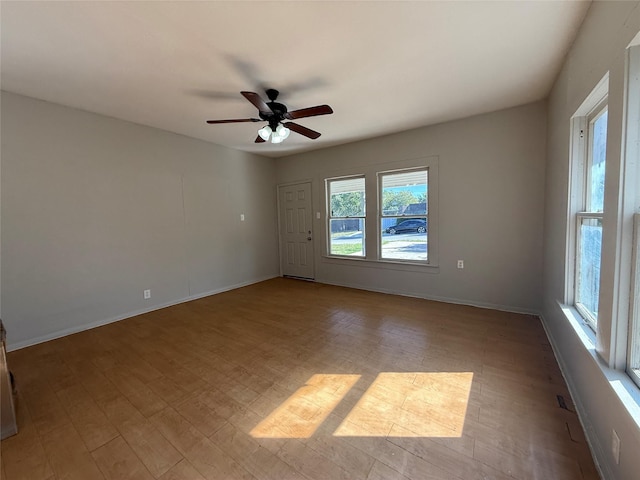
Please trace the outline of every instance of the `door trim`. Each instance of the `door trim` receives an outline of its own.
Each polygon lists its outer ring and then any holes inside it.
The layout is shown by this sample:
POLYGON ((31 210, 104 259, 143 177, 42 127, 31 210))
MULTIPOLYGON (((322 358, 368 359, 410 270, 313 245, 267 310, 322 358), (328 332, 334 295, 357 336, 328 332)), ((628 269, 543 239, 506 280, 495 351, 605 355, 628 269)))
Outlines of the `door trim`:
MULTIPOLYGON (((281 187, 285 187, 305 184, 309 184, 311 196, 311 221, 313 226, 315 217, 313 210, 313 179, 305 179, 276 184, 277 210, 278 249, 279 265, 279 276, 284 277, 283 269, 282 246, 283 241, 281 228, 282 224, 280 204, 280 191, 281 187)), ((312 228, 313 234, 312 242, 314 249, 314 253, 312 256, 312 278, 285 275, 289 278, 294 278, 307 281, 315 281, 316 269, 316 256, 315 252, 316 242, 316 237, 315 228, 312 228)))

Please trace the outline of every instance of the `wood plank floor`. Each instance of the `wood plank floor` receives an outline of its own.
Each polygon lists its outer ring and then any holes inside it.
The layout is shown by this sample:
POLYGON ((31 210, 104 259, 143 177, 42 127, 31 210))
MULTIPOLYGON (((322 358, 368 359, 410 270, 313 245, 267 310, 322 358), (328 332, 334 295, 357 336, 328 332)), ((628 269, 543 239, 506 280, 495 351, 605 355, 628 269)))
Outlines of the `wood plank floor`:
POLYGON ((17 378, 19 434, 1 442, 1 477, 6 480, 107 479, 215 480, 220 479, 376 479, 537 479, 552 480, 598 479, 596 470, 565 384, 540 323, 536 317, 387 295, 280 278, 172 307, 10 353, 7 362, 17 378), (568 408, 560 408, 558 395, 562 396, 568 408))

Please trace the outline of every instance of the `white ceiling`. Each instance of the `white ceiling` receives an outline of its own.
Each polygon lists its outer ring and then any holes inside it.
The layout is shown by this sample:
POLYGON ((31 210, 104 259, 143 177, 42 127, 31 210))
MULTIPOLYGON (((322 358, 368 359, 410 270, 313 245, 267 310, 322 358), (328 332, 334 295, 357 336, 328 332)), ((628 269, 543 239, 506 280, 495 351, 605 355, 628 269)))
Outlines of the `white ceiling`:
POLYGON ((546 97, 590 3, 583 1, 512 1, 330 2, 209 1, 205 2, 1 2, 1 89, 175 132, 241 150, 277 157, 437 123, 532 102, 546 97), (291 110, 327 103, 335 110, 333 115, 301 119, 296 122, 323 133, 317 141, 293 133, 282 145, 253 143, 259 123, 207 125, 204 120, 256 117, 256 108, 239 94, 244 89, 262 94, 267 86, 281 90, 279 100, 291 110))

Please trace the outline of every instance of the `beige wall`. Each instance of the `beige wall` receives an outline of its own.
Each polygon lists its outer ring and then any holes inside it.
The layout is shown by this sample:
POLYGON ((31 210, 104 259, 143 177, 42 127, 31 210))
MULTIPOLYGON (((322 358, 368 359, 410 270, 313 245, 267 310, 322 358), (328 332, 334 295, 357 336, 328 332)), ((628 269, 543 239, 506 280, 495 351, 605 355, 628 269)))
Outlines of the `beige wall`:
POLYGON ((3 92, 1 101, 2 113, 2 317, 7 329, 10 349, 125 317, 146 310, 273 277, 278 275, 274 160, 229 149, 163 131, 3 92), (143 289, 151 289, 151 300, 143 300, 143 289), (239 221, 242 212, 247 221, 239 221))
POLYGON ((640 29, 640 1, 622 2, 594 2, 591 7, 551 92, 548 105, 549 117, 546 187, 543 290, 543 319, 580 414, 597 460, 606 479, 636 479, 640 470, 640 393, 622 371, 623 366, 615 359, 626 354, 625 315, 620 316, 620 332, 612 332, 612 315, 618 310, 624 311, 628 305, 630 250, 621 253, 617 247, 623 235, 622 225, 629 222, 631 212, 624 213, 617 207, 624 179, 621 159, 622 121, 623 117, 626 47, 640 29), (609 76, 609 109, 601 290, 597 352, 595 345, 589 345, 584 336, 571 326, 558 304, 564 300, 565 272, 573 267, 565 259, 566 243, 569 164, 570 118, 607 72, 609 76), (620 465, 616 464, 611 454, 612 429, 616 430, 621 442, 620 465), (616 282, 621 286, 621 296, 616 300, 612 295, 616 282), (622 341, 616 353, 616 337, 622 341))
MULTIPOLYGON (((312 180, 314 212, 324 212, 324 178, 403 166, 420 157, 439 157, 439 268, 407 268, 378 264, 328 261, 325 257, 325 219, 314 220, 316 280, 388 292, 541 314, 598 460, 608 479, 635 479, 640 468, 640 428, 615 392, 621 377, 582 343, 557 306, 564 294, 568 180, 569 118, 606 71, 610 72, 610 139, 621 138, 625 47, 640 28, 640 2, 594 2, 547 101, 276 160, 238 152, 166 132, 10 94, 2 93, 1 254, 2 317, 8 327, 10 347, 14 348, 188 299, 278 275, 276 184, 312 180), (621 440, 620 465, 613 463, 610 453, 611 428, 615 428, 621 440), (152 290, 152 300, 143 301, 142 290, 152 290), (456 269, 457 259, 465 259, 465 270, 456 269)), ((618 241, 620 218, 615 203, 620 193, 620 146, 609 148, 605 225, 611 225, 604 239, 603 292, 618 280, 612 246, 618 241)), ((602 355, 610 360, 612 331, 603 331, 602 355)), ((603 308, 613 310, 614 299, 605 296, 603 308)))
POLYGON ((544 201, 544 169, 546 145, 546 108, 542 102, 342 146, 278 159, 277 178, 279 184, 304 180, 313 180, 314 212, 324 212, 324 178, 396 168, 411 164, 411 158, 438 156, 439 172, 439 268, 435 271, 423 268, 405 268, 373 262, 364 263, 331 261, 326 260, 325 219, 315 220, 316 277, 318 281, 415 296, 527 312, 538 312, 541 288, 542 232, 544 201), (465 270, 456 269, 457 259, 464 259, 465 270))
POLYGON ((440 262, 437 270, 404 269, 371 263, 364 266, 341 266, 323 258, 324 221, 314 220, 317 281, 533 313, 539 306, 546 106, 540 103, 274 161, 161 131, 4 92, 2 96, 2 315, 10 332, 10 346, 14 348, 125 317, 150 309, 278 275, 275 184, 311 179, 314 187, 314 211, 322 211, 323 178, 369 168, 401 166, 420 156, 439 157, 440 262), (152 289, 152 300, 144 301, 141 291, 152 289), (456 269, 456 259, 465 259, 465 270, 456 269), (246 222, 239 222, 240 212, 246 215, 246 222))

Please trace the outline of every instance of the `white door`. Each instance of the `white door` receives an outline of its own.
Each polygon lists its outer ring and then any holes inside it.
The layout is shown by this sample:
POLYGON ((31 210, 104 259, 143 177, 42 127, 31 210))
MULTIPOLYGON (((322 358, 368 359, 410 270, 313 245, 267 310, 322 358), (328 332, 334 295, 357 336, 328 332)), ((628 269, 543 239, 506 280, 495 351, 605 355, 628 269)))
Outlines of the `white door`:
POLYGON ((292 185, 280 186, 278 198, 279 204, 280 234, 280 255, 281 271, 283 275, 310 279, 314 279, 314 265, 312 219, 311 186, 310 182, 292 185))

